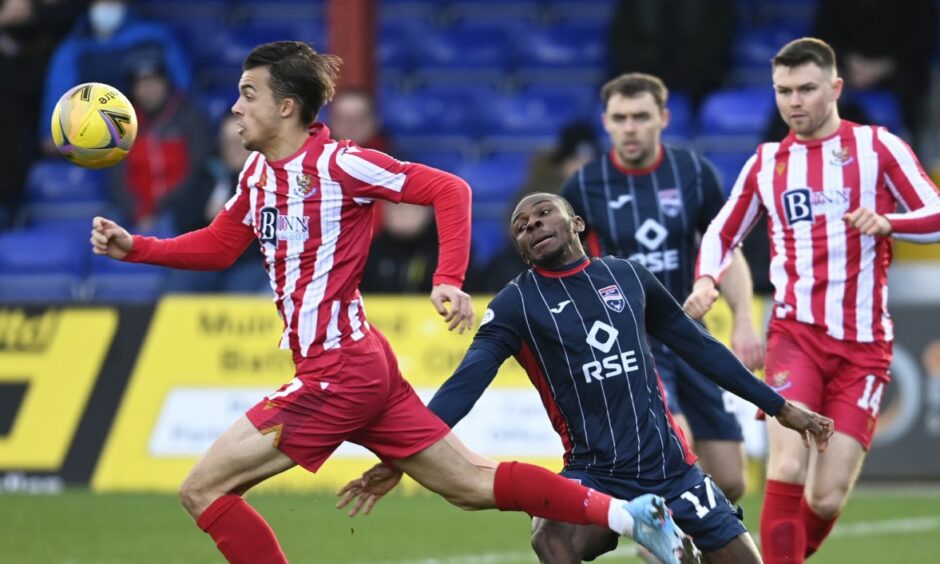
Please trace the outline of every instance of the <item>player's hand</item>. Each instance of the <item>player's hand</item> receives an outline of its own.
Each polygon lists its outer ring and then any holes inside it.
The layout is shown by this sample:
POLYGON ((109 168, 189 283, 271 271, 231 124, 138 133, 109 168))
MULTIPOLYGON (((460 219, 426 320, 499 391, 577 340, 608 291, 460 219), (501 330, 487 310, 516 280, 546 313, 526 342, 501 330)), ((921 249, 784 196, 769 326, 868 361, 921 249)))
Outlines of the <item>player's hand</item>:
POLYGON ((356 501, 349 513, 349 517, 355 517, 362 509, 365 515, 369 514, 377 501, 396 486, 402 478, 402 472, 385 464, 379 463, 364 473, 361 478, 349 482, 336 493, 343 498, 336 504, 336 509, 342 509, 355 499, 356 501))
POLYGON ((748 369, 753 371, 763 367, 765 353, 762 341, 755 331, 751 322, 748 320, 745 322, 734 322, 731 337, 731 346, 732 350, 735 354, 748 369))
POLYGON ((853 227, 859 229, 863 235, 888 236, 892 233, 892 226, 889 220, 885 217, 867 208, 862 207, 844 215, 843 219, 849 227, 853 227))
POLYGON ((809 436, 813 438, 818 452, 822 452, 826 449, 828 441, 833 432, 833 423, 832 419, 825 417, 791 402, 787 401, 776 416, 776 420, 784 426, 797 432, 801 435, 805 447, 810 448, 809 436))
POLYGON ((116 223, 108 219, 101 217, 94 217, 90 241, 92 245, 93 253, 100 255, 105 255, 111 258, 119 260, 123 260, 133 247, 133 240, 130 234, 126 230, 116 223))
POLYGON ((691 293, 684 303, 683 308, 688 315, 695 319, 701 319, 707 313, 720 295, 715 286, 715 282, 711 277, 703 276, 695 281, 693 288, 691 293))
POLYGON ((474 314, 470 296, 456 287, 448 284, 440 284, 433 287, 430 298, 435 308, 448 324, 448 329, 452 331, 457 327, 461 335, 467 329, 473 328, 474 314), (450 308, 446 307, 449 302, 450 308))

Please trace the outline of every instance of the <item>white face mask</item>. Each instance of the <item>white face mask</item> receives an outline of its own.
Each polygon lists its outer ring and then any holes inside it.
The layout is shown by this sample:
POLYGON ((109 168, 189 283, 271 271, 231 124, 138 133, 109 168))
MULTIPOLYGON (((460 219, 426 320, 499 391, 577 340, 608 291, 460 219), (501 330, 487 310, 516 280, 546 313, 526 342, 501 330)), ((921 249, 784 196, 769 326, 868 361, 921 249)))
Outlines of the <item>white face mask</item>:
POLYGON ((123 23, 126 13, 126 5, 122 3, 112 2, 99 2, 90 7, 90 20, 92 27, 97 35, 107 36, 111 34, 123 23))

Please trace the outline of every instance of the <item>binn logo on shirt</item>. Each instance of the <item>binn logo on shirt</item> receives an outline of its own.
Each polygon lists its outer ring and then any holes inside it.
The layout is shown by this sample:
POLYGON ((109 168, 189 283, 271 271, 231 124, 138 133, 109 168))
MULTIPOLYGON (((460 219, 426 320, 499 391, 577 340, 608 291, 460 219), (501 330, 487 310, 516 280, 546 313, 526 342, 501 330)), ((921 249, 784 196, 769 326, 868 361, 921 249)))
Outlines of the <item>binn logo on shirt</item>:
POLYGON ((306 240, 309 236, 309 217, 300 217, 278 214, 277 208, 269 206, 260 209, 258 231, 260 240, 264 243, 274 243, 278 240, 306 240))
POLYGON ((786 218, 789 225, 793 225, 799 222, 804 221, 813 222, 814 218, 809 188, 796 188, 783 192, 781 198, 786 218))

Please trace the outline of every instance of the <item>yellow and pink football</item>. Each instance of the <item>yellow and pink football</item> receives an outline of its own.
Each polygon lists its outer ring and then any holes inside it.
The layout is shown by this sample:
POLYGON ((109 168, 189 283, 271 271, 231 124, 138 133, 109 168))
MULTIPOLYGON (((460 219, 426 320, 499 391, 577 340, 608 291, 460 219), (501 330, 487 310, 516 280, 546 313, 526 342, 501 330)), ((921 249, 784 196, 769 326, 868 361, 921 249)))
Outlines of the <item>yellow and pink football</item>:
POLYGON ((62 95, 55 107, 51 120, 51 131, 54 142, 60 154, 71 162, 86 168, 102 168, 114 165, 126 156, 134 141, 137 133, 137 119, 132 103, 117 89, 104 83, 85 83, 74 87, 62 95))

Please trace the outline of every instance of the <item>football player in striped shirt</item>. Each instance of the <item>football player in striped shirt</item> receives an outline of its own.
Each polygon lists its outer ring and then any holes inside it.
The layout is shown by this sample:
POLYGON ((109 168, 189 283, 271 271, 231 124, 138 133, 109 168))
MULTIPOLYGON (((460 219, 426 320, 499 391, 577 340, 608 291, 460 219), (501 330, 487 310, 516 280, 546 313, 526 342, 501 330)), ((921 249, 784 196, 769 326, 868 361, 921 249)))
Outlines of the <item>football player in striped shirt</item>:
POLYGON ((762 214, 767 214, 771 244, 770 277, 775 289, 766 360, 765 380, 785 397, 835 420, 835 432, 826 453, 810 454, 774 421, 768 421, 770 451, 760 529, 765 563, 800 562, 815 552, 831 530, 853 488, 873 436, 892 355, 892 323, 887 310, 887 274, 892 255, 891 238, 924 243, 940 241, 940 196, 908 145, 883 127, 857 124, 840 119, 837 104, 843 88, 832 47, 817 38, 802 38, 786 44, 773 59, 772 73, 778 111, 792 131, 783 141, 762 144, 743 168, 727 202, 708 229, 701 244, 692 301, 705 311, 716 297, 715 282, 720 279, 734 249, 762 214))
POLYGON ((122 260, 198 270, 219 270, 230 266, 253 240, 260 244, 278 312, 285 325, 279 346, 292 351, 296 370, 294 379, 261 400, 219 437, 183 482, 180 492, 183 505, 229 561, 241 563, 281 563, 287 560, 271 527, 241 496, 253 486, 298 464, 314 473, 343 441, 358 443, 463 509, 500 508, 578 524, 595 524, 636 539, 667 562, 676 563, 687 539, 675 525, 660 497, 650 494, 622 501, 562 478, 543 468, 517 462, 497 464, 470 451, 422 402, 398 370, 396 358, 382 334, 368 323, 358 288, 372 235, 374 199, 434 207, 441 251, 430 299, 451 330, 468 328, 474 319, 469 296, 461 290, 470 250, 470 191, 465 182, 450 174, 418 164, 402 162, 347 140, 333 141, 326 127, 314 121, 321 107, 332 98, 339 60, 298 41, 283 41, 257 46, 244 61, 238 99, 232 108, 243 144, 251 153, 240 176, 236 192, 210 226, 166 240, 131 235, 110 219, 94 218, 91 242, 95 253, 122 260))
MULTIPOLYGON (((511 229, 524 259, 532 268, 515 278, 490 302, 476 336, 459 367, 432 399, 428 407, 453 427, 472 409, 507 357, 515 357, 536 388, 565 449, 562 475, 597 490, 628 499, 650 492, 665 498, 676 522, 688 533, 709 562, 758 563, 761 557, 735 511, 718 486, 695 465, 696 458, 670 414, 655 367, 649 336, 656 337, 708 377, 775 416, 780 423, 799 432, 796 436, 811 434, 822 451, 831 432, 832 421, 792 404, 761 382, 725 347, 688 316, 655 276, 639 262, 615 257, 587 258, 578 236, 586 226, 563 197, 540 192, 523 198, 512 215, 511 229)), ((534 521, 532 543, 542 563, 570 563, 593 558, 616 547, 618 538, 605 528, 573 525, 537 517, 534 521)), ((351 487, 370 504, 386 492, 368 490, 369 479, 381 479, 384 468, 378 465, 351 487)))

